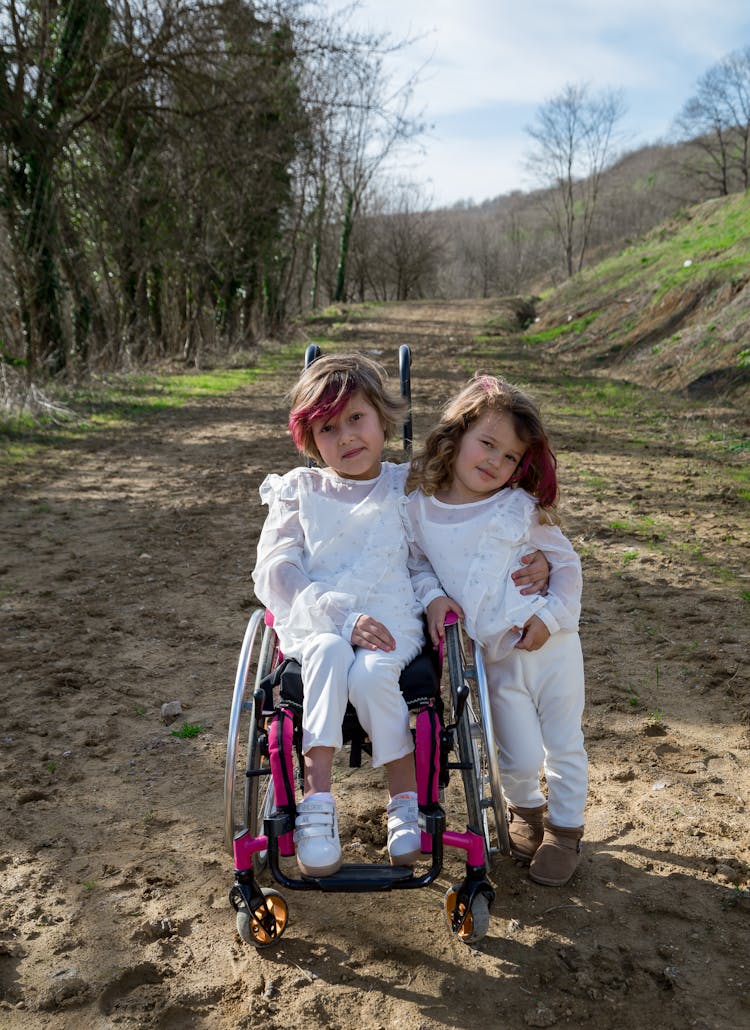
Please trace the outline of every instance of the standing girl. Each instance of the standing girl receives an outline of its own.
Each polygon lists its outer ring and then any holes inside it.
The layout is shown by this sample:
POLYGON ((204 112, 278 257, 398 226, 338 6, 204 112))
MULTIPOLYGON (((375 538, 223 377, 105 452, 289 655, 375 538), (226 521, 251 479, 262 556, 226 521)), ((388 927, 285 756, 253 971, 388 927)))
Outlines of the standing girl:
MULTIPOLYGON (((579 864, 587 783, 587 761, 581 725, 584 701, 583 663, 578 631, 581 589, 580 560, 554 521, 553 509, 557 495, 556 461, 534 402, 520 390, 493 376, 476 376, 448 405, 411 467, 407 488, 413 490, 403 508, 413 551, 427 557, 447 594, 463 607, 467 632, 483 648, 508 810, 512 855, 529 863, 531 879, 554 887, 567 882, 579 864), (523 596, 507 576, 522 555, 535 547, 543 551, 551 566, 548 595, 523 596), (541 789, 539 774, 543 765, 547 786, 547 801, 541 789)), ((428 625, 434 641, 442 632, 442 621, 448 602, 444 596, 428 606, 428 625)))

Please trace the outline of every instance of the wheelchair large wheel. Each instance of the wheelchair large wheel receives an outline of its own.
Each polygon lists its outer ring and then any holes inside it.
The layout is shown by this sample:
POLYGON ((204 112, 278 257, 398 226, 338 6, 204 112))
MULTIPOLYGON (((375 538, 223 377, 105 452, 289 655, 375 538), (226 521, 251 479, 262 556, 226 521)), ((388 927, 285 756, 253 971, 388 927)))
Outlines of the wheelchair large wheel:
POLYGON ((478 647, 472 655, 473 665, 468 662, 469 644, 457 623, 446 627, 446 647, 452 706, 455 714, 458 699, 468 690, 468 694, 456 727, 456 740, 466 802, 469 828, 484 838, 486 860, 489 865, 495 853, 509 854, 509 846, 497 751, 492 728, 492 718, 483 663, 478 647))
MULTIPOLYGON (((273 789, 270 774, 258 774, 257 770, 268 770, 268 759, 261 746, 263 707, 265 696, 258 688, 260 682, 272 669, 277 653, 275 634, 271 628, 264 625, 264 610, 258 608, 252 612, 246 631, 238 663, 229 722, 224 784, 225 846, 233 855, 233 841, 238 834, 248 829, 254 837, 262 832, 263 820, 273 808, 273 789), (256 775, 246 775, 253 770, 256 775)), ((262 866, 264 855, 254 858, 257 865, 262 866)))

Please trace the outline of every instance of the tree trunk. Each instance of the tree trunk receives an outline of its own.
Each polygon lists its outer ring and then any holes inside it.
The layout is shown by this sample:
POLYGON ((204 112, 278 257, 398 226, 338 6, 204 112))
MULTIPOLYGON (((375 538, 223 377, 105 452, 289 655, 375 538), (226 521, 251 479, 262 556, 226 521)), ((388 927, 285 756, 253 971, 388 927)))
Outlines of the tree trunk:
POLYGON ((352 190, 346 189, 343 220, 340 238, 336 288, 334 300, 337 304, 346 300, 346 272, 350 240, 353 226, 354 196, 352 190))

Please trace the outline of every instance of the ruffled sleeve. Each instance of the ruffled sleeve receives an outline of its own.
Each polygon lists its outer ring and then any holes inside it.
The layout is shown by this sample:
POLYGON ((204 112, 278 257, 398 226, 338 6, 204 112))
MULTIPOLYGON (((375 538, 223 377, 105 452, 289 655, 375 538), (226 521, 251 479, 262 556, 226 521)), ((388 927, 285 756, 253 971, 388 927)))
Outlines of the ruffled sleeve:
POLYGON ((487 531, 492 538, 514 545, 518 545, 528 539, 532 526, 538 522, 536 500, 523 489, 505 490, 500 496, 493 515, 488 525, 487 531))
POLYGON ((305 487, 297 469, 285 476, 269 475, 260 486, 261 501, 269 505, 269 512, 259 539, 256 565, 252 574, 257 598, 273 612, 275 624, 286 653, 294 653, 311 633, 340 633, 348 626, 349 637, 358 616, 355 597, 320 581, 313 582, 307 573, 305 561, 305 537, 300 515, 300 495, 305 487))

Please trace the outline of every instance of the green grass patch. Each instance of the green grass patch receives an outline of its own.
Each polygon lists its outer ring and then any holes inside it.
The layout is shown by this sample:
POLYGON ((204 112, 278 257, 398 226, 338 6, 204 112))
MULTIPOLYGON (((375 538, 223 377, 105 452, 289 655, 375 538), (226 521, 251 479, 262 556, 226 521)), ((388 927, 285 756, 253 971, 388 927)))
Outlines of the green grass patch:
MULTIPOLYGON (((604 418, 620 418, 624 415, 638 418, 640 428, 645 418, 650 425, 653 411, 653 401, 648 392, 640 385, 622 380, 580 377, 566 379, 555 384, 555 392, 549 403, 555 414, 569 416, 577 419, 586 418, 597 420, 604 418)), ((661 418, 657 416, 656 422, 661 423, 661 418)))
POLYGON ((741 500, 746 501, 750 501, 750 466, 745 465, 741 467, 725 468, 724 473, 731 482, 737 497, 741 500))
POLYGON ((613 521, 609 524, 609 528, 619 533, 634 535, 647 535, 651 536, 654 534, 655 520, 650 516, 642 516, 635 519, 620 519, 613 521))
POLYGON ((585 484, 595 490, 604 490, 610 485, 608 479, 598 474, 585 469, 580 469, 578 473, 585 484))
POLYGON ((548 343, 566 334, 574 334, 583 332, 598 316, 599 312, 591 312, 586 315, 563 324, 549 329, 534 333, 526 333, 524 336, 525 341, 529 343, 536 344, 548 343))
POLYGON ((745 452, 750 450, 750 438, 740 433, 736 433, 726 430, 720 431, 710 431, 705 434, 704 438, 707 443, 718 443, 725 450, 729 453, 737 454, 745 452))
POLYGON ((340 318, 342 314, 342 307, 338 305, 330 305, 326 308, 306 316, 304 320, 307 323, 314 323, 316 320, 321 319, 340 318))
POLYGON ((673 551, 680 555, 686 556, 700 562, 704 562, 706 557, 703 551, 703 545, 699 543, 690 541, 681 541, 672 545, 673 551))
POLYGON ((34 417, 26 415, 0 419, 0 463, 14 464, 26 460, 41 448, 65 444, 93 432, 108 428, 117 428, 154 415, 182 408, 196 401, 230 394, 294 362, 301 364, 306 342, 294 342, 274 352, 262 355, 256 366, 170 374, 142 372, 108 377, 77 388, 49 388, 54 400, 70 413, 67 417, 34 417))
POLYGON ((336 319, 339 326, 349 323, 354 323, 368 317, 373 311, 377 311, 387 307, 392 302, 384 301, 370 300, 354 304, 346 303, 334 303, 323 309, 306 315, 299 320, 306 325, 313 325, 318 322, 336 319))
POLYGON ((172 731, 171 735, 180 739, 191 739, 196 737, 203 732, 203 727, 198 724, 185 723, 178 729, 172 731))

